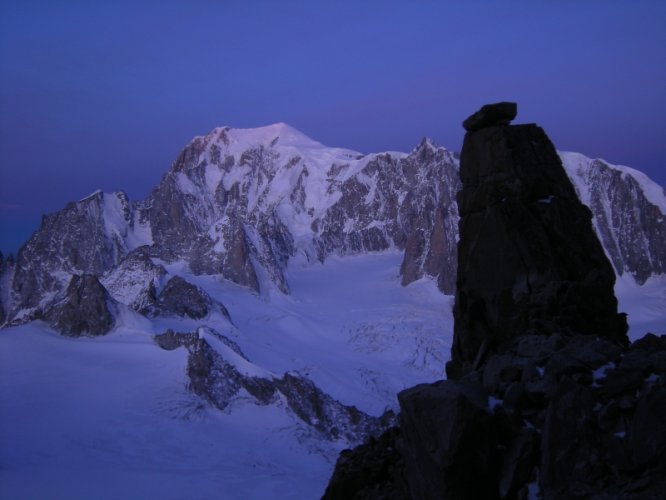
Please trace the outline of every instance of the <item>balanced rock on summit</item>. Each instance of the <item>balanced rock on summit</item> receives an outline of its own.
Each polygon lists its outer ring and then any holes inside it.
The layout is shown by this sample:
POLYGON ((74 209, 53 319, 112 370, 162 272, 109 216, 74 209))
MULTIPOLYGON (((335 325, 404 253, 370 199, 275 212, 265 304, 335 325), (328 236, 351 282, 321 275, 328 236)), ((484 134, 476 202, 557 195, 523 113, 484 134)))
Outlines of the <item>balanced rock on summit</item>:
POLYGON ((485 105, 478 111, 469 117, 463 122, 463 126, 467 131, 471 132, 492 126, 509 124, 517 115, 517 104, 512 102, 501 102, 499 103, 485 105))

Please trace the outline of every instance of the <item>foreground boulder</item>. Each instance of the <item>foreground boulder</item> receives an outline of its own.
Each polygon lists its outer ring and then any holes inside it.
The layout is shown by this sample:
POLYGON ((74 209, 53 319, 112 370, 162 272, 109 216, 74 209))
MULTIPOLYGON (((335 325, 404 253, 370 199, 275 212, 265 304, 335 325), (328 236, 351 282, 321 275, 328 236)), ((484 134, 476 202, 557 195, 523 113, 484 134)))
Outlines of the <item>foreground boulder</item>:
POLYGON ((466 381, 441 381, 433 384, 423 384, 401 392, 398 396, 401 410, 400 421, 404 439, 402 450, 405 457, 405 469, 409 482, 409 490, 413 498, 431 498, 434 491, 441 498, 459 498, 463 493, 478 498, 492 498, 494 491, 493 479, 496 475, 494 453, 497 441, 492 416, 487 409, 487 394, 483 387, 466 381))
POLYGON ((666 483, 666 338, 649 334, 627 347, 626 318, 618 312, 613 290, 614 274, 591 227, 589 211, 578 202, 553 148, 543 131, 534 125, 509 126, 513 109, 503 102, 498 107, 487 106, 464 123, 468 131, 461 160, 460 233, 454 339, 451 362, 446 366, 449 379, 408 389, 397 395, 400 406, 399 426, 363 446, 342 452, 323 498, 477 499, 662 498, 666 483))

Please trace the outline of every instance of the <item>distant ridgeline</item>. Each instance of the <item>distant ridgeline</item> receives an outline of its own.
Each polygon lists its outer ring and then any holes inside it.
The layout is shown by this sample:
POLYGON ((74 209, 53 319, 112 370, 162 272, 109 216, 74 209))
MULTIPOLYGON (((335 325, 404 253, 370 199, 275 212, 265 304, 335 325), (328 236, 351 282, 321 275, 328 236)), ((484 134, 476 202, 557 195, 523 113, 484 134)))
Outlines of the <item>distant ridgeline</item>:
POLYGON ((464 122, 466 131, 459 170, 463 186, 457 201, 460 215, 454 338, 446 380, 412 387, 398 394, 400 409, 398 425, 355 449, 342 451, 324 498, 503 499, 530 498, 663 498, 666 486, 666 337, 649 334, 628 346, 626 317, 618 312, 613 289, 616 275, 593 229, 591 211, 581 203, 554 148, 542 129, 535 125, 510 125, 518 108, 511 102, 484 106, 464 122))
MULTIPOLYGON (((183 261, 195 275, 215 275, 262 294, 272 288, 288 295, 290 287, 284 272, 291 257, 298 254, 320 262, 332 255, 349 255, 395 248, 405 252, 400 271, 403 286, 428 275, 436 280, 442 293, 454 294, 457 261, 459 169, 459 157, 425 138, 410 154, 391 152, 365 155, 345 149, 328 148, 282 123, 256 129, 218 128, 188 144, 145 201, 131 202, 123 192, 108 194, 97 192, 46 217, 15 259, 0 259, 0 321, 9 326, 42 318, 67 335, 103 334, 113 327, 118 308, 127 307, 146 316, 204 314, 221 308, 202 293, 188 294, 188 282, 174 281, 164 265, 183 261), (189 297, 190 306, 174 311, 172 294, 189 297)), ((666 271, 666 198, 662 189, 637 171, 570 153, 560 154, 578 195, 593 212, 593 225, 618 275, 630 275, 639 284, 666 271)), ((545 194, 542 203, 552 200, 545 194)))

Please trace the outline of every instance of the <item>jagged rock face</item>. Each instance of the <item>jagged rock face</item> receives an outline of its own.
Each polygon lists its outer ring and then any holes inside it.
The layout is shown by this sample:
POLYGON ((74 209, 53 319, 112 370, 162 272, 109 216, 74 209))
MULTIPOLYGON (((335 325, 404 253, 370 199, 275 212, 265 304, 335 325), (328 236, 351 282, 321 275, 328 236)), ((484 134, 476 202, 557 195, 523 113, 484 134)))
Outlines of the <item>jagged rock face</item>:
POLYGON ((406 256, 404 285, 427 274, 435 276, 444 273, 440 286, 448 293, 452 292, 455 259, 456 221, 455 193, 458 189, 457 160, 448 152, 425 140, 409 155, 392 153, 364 156, 352 151, 324 147, 283 124, 247 132, 225 128, 217 129, 207 136, 196 139, 187 147, 145 204, 145 217, 150 220, 155 242, 153 254, 168 261, 183 258, 196 274, 219 274, 232 281, 256 290, 260 289, 259 275, 265 275, 284 292, 290 290, 283 273, 289 258, 299 252, 322 261, 329 255, 383 250, 392 247, 417 246, 422 253, 413 252, 406 256), (438 219, 432 216, 436 207, 442 213, 438 219))
POLYGON ((157 291, 162 289, 167 278, 167 272, 163 266, 154 263, 150 255, 150 248, 143 246, 131 252, 116 266, 103 275, 100 280, 112 297, 117 301, 140 313, 149 315, 158 308, 157 299, 157 291))
POLYGON ((150 255, 151 249, 145 246, 138 248, 126 256, 121 263, 103 276, 101 281, 114 299, 139 313, 149 317, 154 317, 162 315, 175 315, 197 319, 205 318, 212 310, 217 310, 229 319, 229 314, 224 306, 210 297, 205 291, 187 281, 179 276, 170 276, 164 267, 155 263, 150 255))
MULTIPOLYGON (((245 159, 243 165, 236 165, 236 158, 228 154, 223 159, 212 135, 203 138, 197 138, 185 148, 170 170, 145 202, 144 214, 149 221, 154 234, 154 255, 169 261, 180 259, 190 262, 192 271, 198 274, 219 274, 237 283, 258 290, 259 286, 254 267, 251 261, 251 243, 244 227, 245 207, 241 200, 247 201, 247 193, 242 193, 236 183, 226 191, 221 181, 224 174, 229 174, 234 167, 243 168, 249 160, 245 159)), ((260 169, 263 159, 260 154, 251 168, 260 169)))
POLYGON ((405 253, 401 268, 402 284, 407 285, 413 281, 427 275, 438 278, 438 287, 443 293, 450 294, 454 293, 457 258, 457 232, 458 212, 455 196, 460 188, 460 183, 457 168, 457 159, 447 151, 433 146, 429 141, 425 140, 404 161, 404 176, 407 183, 403 188, 407 193, 401 208, 401 214, 407 228, 405 244, 405 253), (417 187, 409 190, 409 184, 417 187))
POLYGON ((323 437, 331 440, 344 439, 351 444, 358 444, 369 436, 378 434, 393 423, 393 415, 390 411, 380 418, 370 416, 351 406, 345 406, 321 390, 310 380, 298 374, 286 373, 281 377, 277 377, 251 363, 234 341, 209 329, 204 329, 207 335, 200 338, 200 331, 192 333, 177 333, 170 330, 154 338, 156 343, 165 349, 170 350, 183 346, 189 350, 187 373, 190 381, 190 389, 219 409, 223 410, 233 403, 241 391, 246 392, 259 405, 277 404, 281 400, 296 417, 319 433, 323 437))
POLYGON ((78 202, 69 204, 62 210, 44 217, 40 228, 20 250, 17 258, 15 275, 11 286, 15 310, 35 308, 45 296, 59 292, 67 285, 71 274, 90 274, 99 276, 118 263, 129 250, 147 231, 149 240, 149 232, 143 228, 124 193, 105 194, 98 192, 78 202))
POLYGON ((452 293, 451 283, 455 274, 455 252, 457 211, 454 198, 459 186, 456 160, 452 154, 424 139, 410 155, 401 158, 385 154, 372 158, 359 173, 339 185, 341 197, 329 210, 325 218, 315 221, 317 251, 321 261, 330 253, 349 253, 384 250, 390 247, 405 248, 405 256, 401 267, 402 283, 406 285, 425 275, 441 276, 441 288, 446 293, 452 293))
POLYGON ((94 275, 73 275, 63 297, 48 309, 42 317, 56 330, 64 335, 77 337, 82 335, 95 336, 102 335, 109 332, 115 324, 115 319, 112 310, 112 300, 106 290, 94 275))
POLYGON ((521 334, 563 332, 595 334, 618 342, 626 342, 626 318, 618 313, 614 290, 615 274, 592 228, 590 210, 581 204, 554 148, 543 131, 535 125, 499 125, 466 133, 462 152, 460 173, 463 185, 458 201, 461 217, 454 334, 451 362, 447 366, 447 375, 454 378, 482 362, 485 355, 521 334))
POLYGON ((663 208, 658 207, 660 199, 649 199, 644 188, 638 181, 643 175, 626 167, 612 167, 600 160, 591 160, 575 153, 562 153, 562 159, 576 185, 582 200, 593 212, 595 229, 618 275, 631 274, 638 284, 643 284, 650 276, 666 273, 666 218, 663 208))
POLYGON ((267 201, 265 192, 271 179, 281 167, 290 168, 279 163, 280 157, 276 152, 260 144, 243 151, 229 150, 228 129, 217 129, 206 137, 196 139, 187 146, 166 176, 149 197, 145 205, 145 212, 155 236, 155 255, 169 261, 180 259, 190 262, 191 270, 198 274, 219 274, 232 281, 258 291, 259 283, 253 259, 265 267, 269 275, 282 291, 289 292, 282 271, 287 258, 294 252, 288 231, 281 231, 282 225, 275 215, 280 199, 267 201))

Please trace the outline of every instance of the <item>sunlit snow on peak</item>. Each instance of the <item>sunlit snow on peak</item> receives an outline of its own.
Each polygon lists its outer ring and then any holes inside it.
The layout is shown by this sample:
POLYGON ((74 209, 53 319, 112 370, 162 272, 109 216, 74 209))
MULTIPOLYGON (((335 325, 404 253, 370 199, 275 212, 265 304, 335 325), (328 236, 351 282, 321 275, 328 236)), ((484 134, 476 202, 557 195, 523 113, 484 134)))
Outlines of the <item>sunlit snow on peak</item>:
MULTIPOLYGON (((593 163, 599 162, 612 170, 620 171, 625 176, 632 177, 640 186, 643 193, 649 202, 660 208, 661 212, 666 215, 666 193, 663 187, 659 185, 642 172, 630 167, 621 165, 616 165, 599 158, 593 159, 579 153, 564 151, 559 151, 558 153, 570 177, 581 179, 580 185, 585 184, 581 181, 585 176, 586 172, 590 171, 593 163)), ((581 201, 589 206, 589 195, 586 193, 578 193, 581 197, 581 201)))
POLYGON ((259 146, 280 148, 287 147, 302 149, 324 149, 326 147, 298 130, 283 122, 279 122, 270 125, 254 128, 217 127, 206 137, 222 143, 230 149, 259 147, 259 146))

